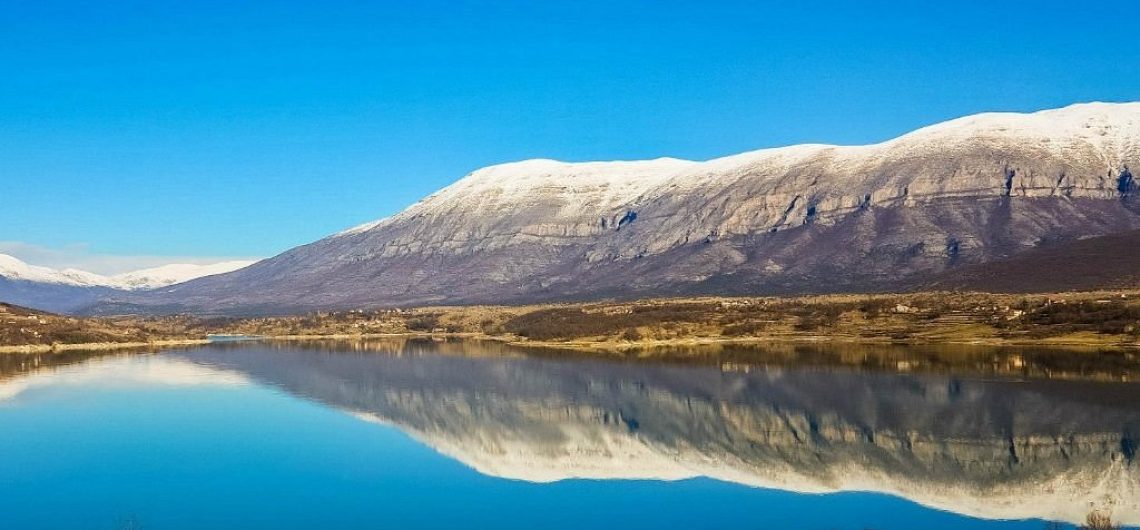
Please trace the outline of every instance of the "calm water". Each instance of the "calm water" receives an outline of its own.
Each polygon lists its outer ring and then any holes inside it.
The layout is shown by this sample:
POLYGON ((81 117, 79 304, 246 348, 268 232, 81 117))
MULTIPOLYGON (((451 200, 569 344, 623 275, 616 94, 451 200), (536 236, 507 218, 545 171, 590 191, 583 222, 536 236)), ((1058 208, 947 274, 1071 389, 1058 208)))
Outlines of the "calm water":
POLYGON ((1140 471, 1132 462, 1140 419, 1140 387, 1128 383, 1043 379, 1024 375, 1115 377, 1121 366, 1101 368, 1053 362, 1044 368, 1009 352, 887 354, 816 350, 713 355, 698 362, 574 360, 529 355, 488 344, 393 341, 368 344, 229 344, 143 355, 8 357, 0 365, 0 528, 395 528, 581 528, 1044 529, 1046 520, 1078 521, 1092 508, 1110 507, 1117 519, 1140 524, 1140 471), (881 365, 907 369, 908 373, 886 372, 881 365))

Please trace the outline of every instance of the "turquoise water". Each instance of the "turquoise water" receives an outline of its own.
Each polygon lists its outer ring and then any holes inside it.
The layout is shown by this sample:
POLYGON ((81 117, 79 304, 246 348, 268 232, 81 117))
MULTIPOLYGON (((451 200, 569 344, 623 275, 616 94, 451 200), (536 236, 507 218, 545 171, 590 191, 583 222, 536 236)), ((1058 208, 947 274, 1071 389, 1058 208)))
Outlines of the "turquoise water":
POLYGON ((1065 502, 1082 497, 1112 503, 1117 516, 1131 517, 1136 503, 1128 433, 1140 424, 1140 410, 1131 385, 1024 381, 854 372, 848 369, 695 366, 524 358, 482 346, 401 342, 361 351, 337 346, 218 345, 151 355, 113 355, 74 360, 70 364, 11 370, 0 381, 0 528, 566 528, 1041 529, 1045 519, 1078 518, 1065 502), (1069 477, 1091 476, 1115 482, 1108 495, 1069 477), (1046 481, 1074 494, 1049 497, 1038 486, 1046 481), (1019 446, 1019 439, 1063 440, 1019 446))

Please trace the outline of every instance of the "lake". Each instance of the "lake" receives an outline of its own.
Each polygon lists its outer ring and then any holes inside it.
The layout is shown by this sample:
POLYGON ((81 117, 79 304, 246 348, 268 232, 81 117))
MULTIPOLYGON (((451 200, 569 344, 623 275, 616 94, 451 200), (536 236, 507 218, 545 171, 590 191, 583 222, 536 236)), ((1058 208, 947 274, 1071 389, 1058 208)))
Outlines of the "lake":
POLYGON ((1106 509, 1123 522, 1140 526, 1140 471, 1133 462, 1140 425, 1140 385, 1124 382, 1135 368, 1129 355, 1096 362, 1067 353, 1009 350, 775 346, 756 350, 643 354, 641 359, 567 358, 568 354, 521 350, 494 343, 395 339, 363 342, 228 343, 145 354, 74 353, 0 358, 0 528, 86 529, 295 528, 528 528, 975 529, 1044 529, 1047 521, 1080 522, 1092 509, 1106 509))

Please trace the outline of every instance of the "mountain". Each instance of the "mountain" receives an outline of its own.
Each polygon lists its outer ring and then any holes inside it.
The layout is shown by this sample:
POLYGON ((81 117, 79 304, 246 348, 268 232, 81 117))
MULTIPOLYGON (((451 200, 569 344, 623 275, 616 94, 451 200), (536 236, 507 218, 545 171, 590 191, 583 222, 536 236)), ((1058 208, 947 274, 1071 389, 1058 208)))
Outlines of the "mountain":
POLYGON ((0 254, 0 301, 57 312, 70 312, 123 292, 155 289, 206 276, 230 272, 255 263, 251 261, 231 261, 205 265, 183 264, 174 264, 135 271, 113 276, 105 276, 74 269, 56 270, 51 268, 31 265, 9 255, 0 254))
POLYGON ((106 286, 109 281, 106 277, 74 269, 57 270, 46 267, 34 266, 26 263, 12 256, 0 254, 0 277, 14 281, 22 281, 84 287, 101 286, 106 286))
POLYGON ((1028 114, 986 113, 930 126, 882 143, 864 146, 803 145, 763 150, 701 162, 665 158, 647 161, 574 163, 535 160, 492 166, 474 172, 395 215, 302 246, 233 273, 195 280, 156 292, 122 296, 94 311, 181 311, 247 313, 397 305, 508 303, 685 294, 784 294, 903 289, 917 281, 959 267, 1007 259, 1043 245, 1140 229, 1140 189, 1130 168, 1140 167, 1140 103, 1090 103, 1028 114))
POLYGON ((106 276, 75 269, 58 270, 46 267, 30 265, 12 256, 0 254, 0 277, 14 281, 22 281, 82 287, 106 287, 123 290, 142 290, 159 288, 201 277, 231 272, 255 263, 255 261, 242 260, 228 261, 210 264, 171 264, 129 272, 111 276, 106 276))

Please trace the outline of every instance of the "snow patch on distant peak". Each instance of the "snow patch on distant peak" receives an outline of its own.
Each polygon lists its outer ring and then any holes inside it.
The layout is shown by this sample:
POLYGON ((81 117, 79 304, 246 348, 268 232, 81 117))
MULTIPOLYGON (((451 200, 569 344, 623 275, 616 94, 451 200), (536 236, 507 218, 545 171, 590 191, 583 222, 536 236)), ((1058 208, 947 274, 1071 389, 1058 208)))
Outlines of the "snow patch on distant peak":
POLYGON ((251 260, 236 260, 203 265, 193 264, 172 264, 135 271, 115 276, 110 278, 111 282, 121 288, 134 290, 141 289, 150 289, 167 286, 203 277, 231 272, 249 266, 256 262, 251 260))
POLYGON ((47 267, 31 265, 10 255, 0 254, 0 277, 12 280, 82 287, 103 287, 124 290, 142 290, 163 287, 202 277, 230 272, 255 263, 255 261, 239 260, 202 265, 192 264, 172 264, 130 272, 109 277, 76 269, 57 270, 47 267))
POLYGON ((71 269, 60 271, 51 268, 31 265, 9 255, 0 254, 0 277, 12 280, 79 286, 104 286, 108 280, 107 278, 93 273, 71 269))

